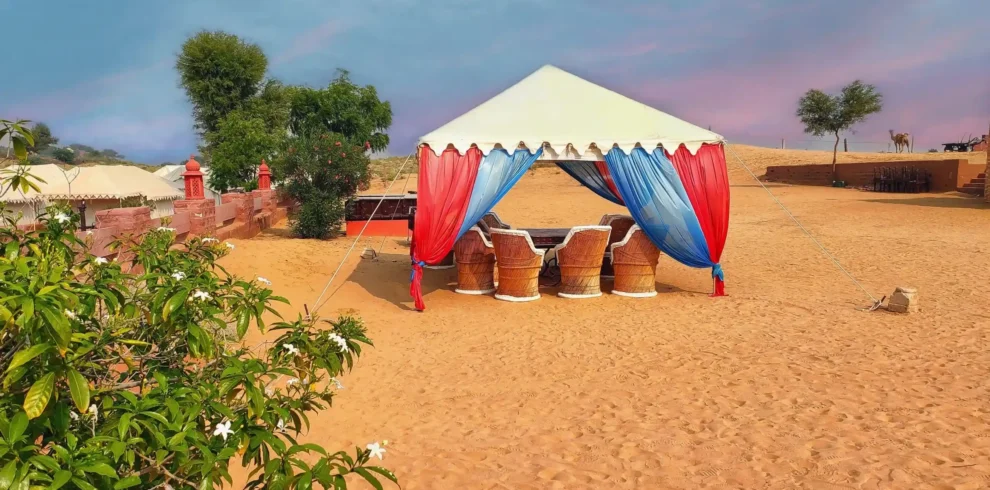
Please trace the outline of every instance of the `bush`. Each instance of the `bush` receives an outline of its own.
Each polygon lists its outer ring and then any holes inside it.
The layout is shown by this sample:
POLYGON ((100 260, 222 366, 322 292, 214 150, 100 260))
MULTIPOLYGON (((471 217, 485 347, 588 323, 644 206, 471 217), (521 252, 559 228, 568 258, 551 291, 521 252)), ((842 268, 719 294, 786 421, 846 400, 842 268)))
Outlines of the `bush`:
POLYGON ((338 234, 344 219, 344 202, 355 194, 359 187, 367 185, 370 179, 368 170, 370 161, 362 145, 349 141, 340 134, 324 133, 317 136, 302 136, 292 139, 281 160, 274 166, 275 178, 285 182, 285 193, 301 203, 300 210, 293 223, 294 232, 298 236, 306 238, 328 238, 338 234))
POLYGON ((232 482, 228 469, 232 460, 253 468, 247 488, 270 489, 346 488, 345 475, 355 474, 381 489, 378 478, 396 481, 389 471, 368 464, 384 450, 376 443, 354 453, 329 452, 317 444, 299 444, 295 438, 310 426, 308 414, 328 406, 340 385, 336 377, 351 369, 363 346, 371 344, 360 321, 346 316, 322 325, 300 318, 271 325, 278 338, 266 348, 253 350, 240 344, 251 325, 265 332, 264 314, 283 299, 273 295, 264 278, 248 281, 228 275, 216 262, 233 248, 214 239, 194 239, 176 246, 171 228, 161 228, 115 246, 131 248, 133 256, 126 264, 80 253, 87 245, 75 236, 76 216, 66 209, 50 208, 40 231, 21 232, 4 215, 0 233, 3 254, 0 258, 0 369, 4 374, 0 396, 0 487, 16 489, 41 488, 115 489, 140 488, 179 489, 213 489, 232 482))
POLYGON ((74 162, 75 158, 75 152, 70 148, 58 148, 54 150, 52 156, 58 160, 70 164, 74 162))

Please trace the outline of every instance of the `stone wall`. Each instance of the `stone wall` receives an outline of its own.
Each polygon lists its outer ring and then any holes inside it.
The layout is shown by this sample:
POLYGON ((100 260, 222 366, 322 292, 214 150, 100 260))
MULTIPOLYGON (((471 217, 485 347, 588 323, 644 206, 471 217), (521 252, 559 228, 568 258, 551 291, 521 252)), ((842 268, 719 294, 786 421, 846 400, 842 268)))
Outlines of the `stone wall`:
MULTIPOLYGON (((932 177, 931 192, 948 192, 960 189, 984 171, 984 166, 971 164, 966 159, 952 159, 948 160, 931 160, 859 163, 841 163, 836 166, 838 180, 844 181, 848 187, 872 186, 875 171, 881 167, 895 168, 912 167, 928 170, 932 177)), ((765 179, 769 181, 780 182, 802 185, 832 185, 832 164, 816 164, 811 165, 775 166, 767 167, 765 179)))
MULTIPOLYGON (((251 238, 286 217, 293 206, 292 202, 279 205, 275 192, 268 190, 249 193, 228 193, 221 196, 221 203, 236 203, 236 212, 234 220, 227 224, 215 222, 217 204, 211 199, 200 199, 175 201, 175 214, 168 219, 173 223, 167 226, 175 228, 180 242, 191 236, 211 236, 223 240, 229 238, 251 238), (260 197, 262 206, 258 209, 254 208, 254 197, 260 197)), ((151 210, 147 207, 110 209, 98 212, 96 216, 96 229, 89 236, 112 238, 136 237, 163 223, 163 218, 151 219, 151 210)), ((104 246, 91 246, 91 253, 103 256, 113 254, 104 246)))

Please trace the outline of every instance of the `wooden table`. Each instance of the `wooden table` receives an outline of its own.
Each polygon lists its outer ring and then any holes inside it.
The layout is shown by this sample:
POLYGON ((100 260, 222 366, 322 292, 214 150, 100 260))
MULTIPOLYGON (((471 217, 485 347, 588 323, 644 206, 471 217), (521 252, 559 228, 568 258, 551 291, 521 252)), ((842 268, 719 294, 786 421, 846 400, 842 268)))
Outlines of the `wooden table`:
POLYGON ((539 249, 550 249, 562 243, 569 232, 571 228, 536 228, 534 229, 523 229, 520 231, 525 231, 529 233, 535 247, 539 249))

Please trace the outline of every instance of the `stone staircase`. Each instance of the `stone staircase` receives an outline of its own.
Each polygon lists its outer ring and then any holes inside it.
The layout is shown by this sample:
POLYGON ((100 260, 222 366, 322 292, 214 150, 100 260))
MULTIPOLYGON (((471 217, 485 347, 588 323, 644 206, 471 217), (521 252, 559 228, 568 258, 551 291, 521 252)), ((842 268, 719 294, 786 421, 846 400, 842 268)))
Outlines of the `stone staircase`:
POLYGON ((983 196, 987 177, 986 173, 981 173, 976 177, 956 190, 960 192, 976 196, 983 196))

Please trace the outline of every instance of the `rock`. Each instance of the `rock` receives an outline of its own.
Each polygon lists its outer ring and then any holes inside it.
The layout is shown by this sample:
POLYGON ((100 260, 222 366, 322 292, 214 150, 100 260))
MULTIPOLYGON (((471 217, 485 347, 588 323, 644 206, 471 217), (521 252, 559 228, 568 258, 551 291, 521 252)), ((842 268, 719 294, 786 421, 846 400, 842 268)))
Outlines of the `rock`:
POLYGON ((919 311, 917 292, 916 288, 902 287, 897 287, 895 291, 888 301, 887 310, 898 313, 913 313, 919 311))
POLYGON ((366 247, 362 253, 361 257, 364 259, 373 259, 377 257, 377 254, 374 249, 366 247))

